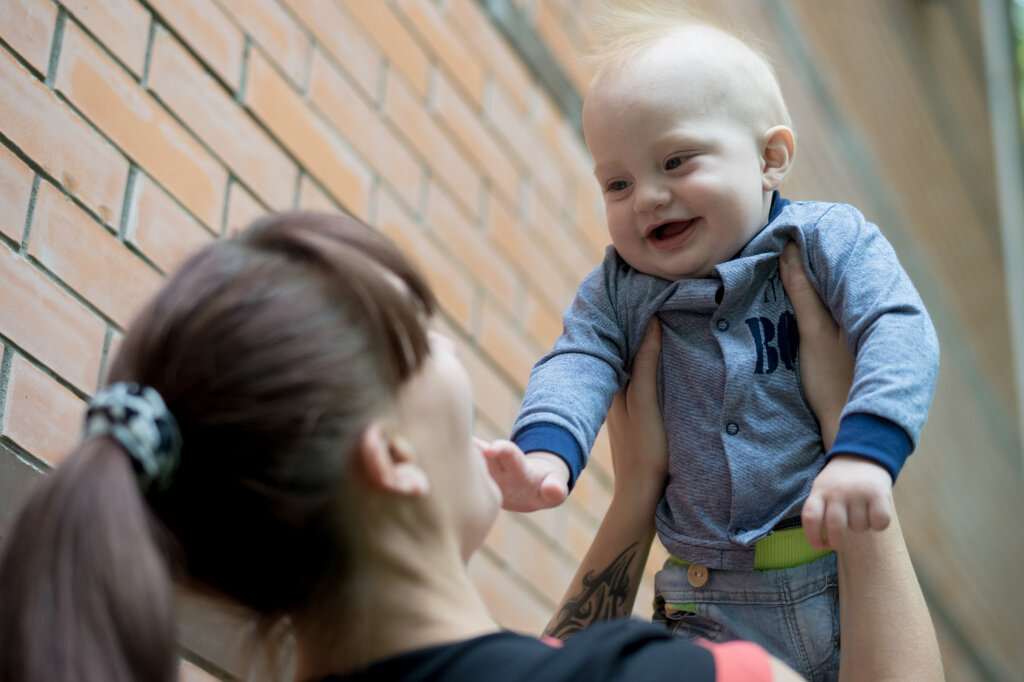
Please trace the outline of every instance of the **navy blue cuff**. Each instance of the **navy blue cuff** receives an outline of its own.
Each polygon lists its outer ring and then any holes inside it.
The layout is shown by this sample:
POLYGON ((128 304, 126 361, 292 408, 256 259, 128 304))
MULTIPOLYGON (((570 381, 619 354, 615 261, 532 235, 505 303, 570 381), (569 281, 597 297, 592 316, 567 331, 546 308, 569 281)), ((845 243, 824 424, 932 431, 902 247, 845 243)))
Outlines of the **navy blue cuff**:
POLYGON ((832 448, 828 454, 829 458, 837 454, 851 454, 868 458, 883 466, 890 474, 894 483, 903 465, 913 449, 913 442, 903 428, 886 418, 866 413, 854 413, 847 416, 841 420, 839 430, 832 448))
POLYGON ((567 488, 571 491, 585 464, 583 454, 576 440, 569 431, 557 425, 543 422, 528 425, 514 435, 513 440, 525 454, 534 451, 546 451, 556 454, 566 462, 570 473, 567 488))

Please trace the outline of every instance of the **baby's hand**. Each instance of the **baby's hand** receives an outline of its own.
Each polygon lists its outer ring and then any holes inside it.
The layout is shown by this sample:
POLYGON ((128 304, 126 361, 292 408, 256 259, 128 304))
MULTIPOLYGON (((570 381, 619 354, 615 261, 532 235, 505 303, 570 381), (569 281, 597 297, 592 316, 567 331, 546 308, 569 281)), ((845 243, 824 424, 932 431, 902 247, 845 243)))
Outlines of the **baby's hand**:
POLYGON ((490 474, 503 493, 503 508, 510 511, 527 512, 556 506, 564 500, 568 493, 569 467, 562 459, 553 453, 535 452, 525 455, 515 443, 505 440, 499 440, 489 443, 478 440, 478 444, 484 452, 490 474))
POLYGON ((802 516, 803 527, 808 540, 815 549, 844 550, 846 531, 862 532, 869 529, 881 531, 888 527, 891 518, 890 499, 892 480, 886 469, 870 460, 852 455, 834 455, 815 479, 809 496, 804 505, 802 516))

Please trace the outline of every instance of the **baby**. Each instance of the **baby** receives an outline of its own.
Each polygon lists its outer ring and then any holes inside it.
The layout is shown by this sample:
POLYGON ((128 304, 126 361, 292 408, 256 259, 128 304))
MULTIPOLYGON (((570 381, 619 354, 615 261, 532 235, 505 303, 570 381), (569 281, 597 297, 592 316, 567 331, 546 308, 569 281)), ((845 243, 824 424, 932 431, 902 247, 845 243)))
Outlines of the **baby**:
POLYGON ((655 618, 669 621, 678 633, 713 639, 749 638, 761 643, 811 679, 831 679, 838 670, 838 622, 835 556, 845 532, 887 527, 891 486, 923 428, 937 376, 938 342, 928 314, 894 252, 879 230, 850 205, 787 201, 777 192, 793 163, 796 139, 774 70, 756 50, 725 31, 691 19, 667 1, 660 10, 620 11, 598 42, 604 49, 583 109, 584 134, 604 198, 611 244, 602 263, 581 283, 555 347, 533 369, 510 443, 490 446, 528 452, 521 470, 500 480, 508 508, 526 511, 559 503, 580 474, 613 397, 628 379, 631 360, 650 319, 656 315, 664 329, 658 387, 669 445, 669 481, 655 519, 660 539, 672 555, 656 579, 655 618), (855 377, 833 449, 823 451, 819 428, 800 390, 797 327, 778 275, 778 255, 790 240, 797 244, 812 283, 845 332, 856 357, 855 377))

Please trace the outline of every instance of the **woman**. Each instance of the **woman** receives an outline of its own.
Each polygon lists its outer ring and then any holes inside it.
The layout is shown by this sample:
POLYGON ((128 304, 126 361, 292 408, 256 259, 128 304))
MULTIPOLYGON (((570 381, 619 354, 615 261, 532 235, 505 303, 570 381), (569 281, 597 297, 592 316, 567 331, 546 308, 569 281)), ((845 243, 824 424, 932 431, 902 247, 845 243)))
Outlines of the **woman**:
MULTIPOLYGON (((466 573, 465 563, 485 536, 502 502, 487 468, 517 467, 498 452, 487 462, 471 437, 471 388, 449 342, 426 328, 437 304, 421 278, 389 242, 351 217, 290 213, 266 218, 236 238, 215 244, 192 257, 170 280, 126 333, 110 372, 111 385, 95 396, 88 415, 87 437, 59 468, 41 483, 10 528, 0 561, 0 678, 7 680, 172 680, 176 673, 172 580, 244 606, 259 615, 267 631, 286 619, 297 641, 297 679, 395 678, 404 665, 411 679, 452 679, 483 674, 489 679, 641 679, 665 674, 700 680, 727 679, 729 665, 754 665, 746 679, 798 679, 752 644, 726 645, 708 650, 676 641, 653 626, 620 623, 584 629, 562 648, 500 631, 466 573)), ((658 330, 652 329, 636 367, 634 389, 616 402, 612 432, 615 457, 637 457, 617 480, 611 508, 551 627, 566 635, 598 619, 629 613, 654 528, 650 526, 665 466, 654 415, 653 370, 658 330), (591 573, 613 587, 603 609, 593 609, 595 596, 578 588, 591 573)), ((869 586, 851 581, 864 655, 888 666, 895 656, 875 653, 877 614, 864 608, 869 586)))

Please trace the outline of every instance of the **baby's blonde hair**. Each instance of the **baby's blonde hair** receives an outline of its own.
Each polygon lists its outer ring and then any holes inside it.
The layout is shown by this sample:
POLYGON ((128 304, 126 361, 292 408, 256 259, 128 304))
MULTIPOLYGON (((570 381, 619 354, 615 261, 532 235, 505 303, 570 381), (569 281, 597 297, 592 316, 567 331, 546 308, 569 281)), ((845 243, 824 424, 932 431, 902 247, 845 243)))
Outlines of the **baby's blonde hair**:
POLYGON ((639 55, 650 46, 686 29, 703 29, 700 35, 722 50, 721 55, 740 78, 743 95, 737 102, 745 115, 766 128, 777 125, 792 127, 792 121, 773 67, 753 36, 742 35, 720 24, 682 0, 594 0, 596 8, 589 20, 590 48, 582 60, 593 68, 595 80, 639 55))

